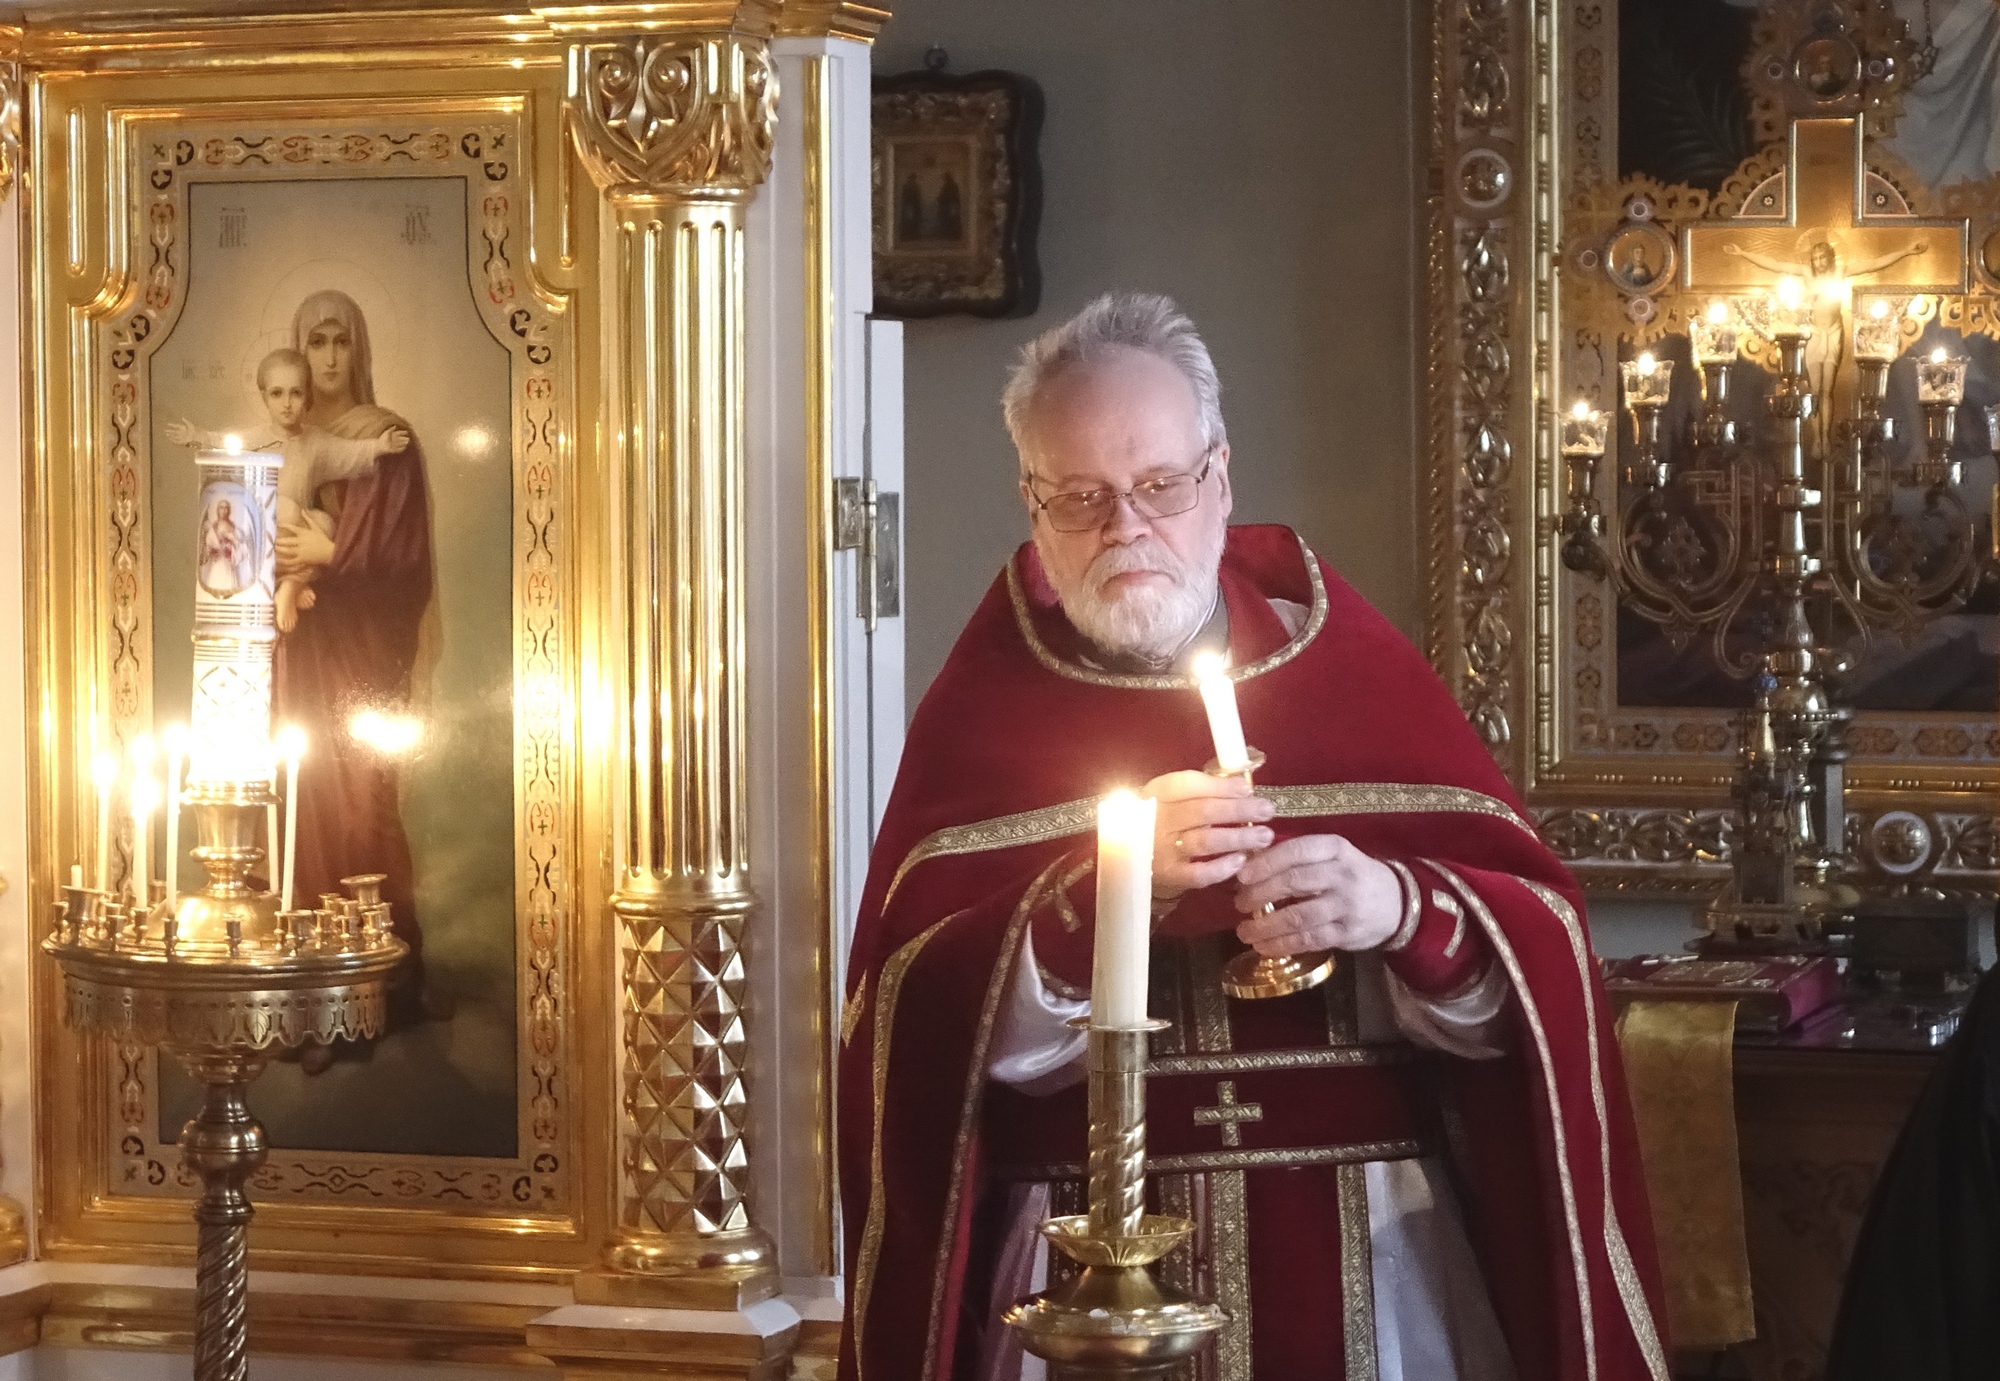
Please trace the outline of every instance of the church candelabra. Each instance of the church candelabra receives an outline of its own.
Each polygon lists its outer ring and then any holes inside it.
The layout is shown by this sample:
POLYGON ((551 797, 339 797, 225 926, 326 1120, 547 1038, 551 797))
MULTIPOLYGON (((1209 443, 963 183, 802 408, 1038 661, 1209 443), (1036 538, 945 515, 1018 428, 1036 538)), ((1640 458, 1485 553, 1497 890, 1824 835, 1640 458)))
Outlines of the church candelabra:
MULTIPOLYGON (((317 909, 287 909, 284 894, 251 886, 251 873, 266 856, 256 833, 273 801, 268 778, 275 581, 273 537, 278 456, 233 451, 204 453, 199 463, 204 532, 226 525, 238 538, 224 549, 230 560, 197 581, 191 783, 183 795, 175 781, 167 809, 191 808, 197 829, 193 855, 209 877, 202 890, 179 896, 173 884, 178 858, 165 859, 168 887, 157 897, 149 863, 150 815, 136 818, 128 902, 111 888, 107 798, 99 829, 96 886, 86 886, 78 865, 43 948, 63 970, 65 1023, 76 1030, 159 1047, 179 1059, 204 1088, 204 1102, 181 1136, 183 1160, 198 1178, 194 1374, 197 1381, 243 1381, 247 1373, 248 1181, 266 1157, 264 1132, 246 1106, 247 1088, 274 1052, 315 1042, 372 1039, 385 1026, 387 986, 409 947, 392 933, 390 906, 379 898, 380 874, 345 878, 351 897, 325 896, 317 909), (266 516, 264 522, 242 522, 231 505, 266 516)), ((133 794, 144 803, 153 784, 139 780, 133 794)))
POLYGON ((1973 516, 1957 492, 1961 466, 1952 453, 1966 361, 1939 349, 1915 361, 1926 432, 1907 463, 1893 464, 1894 420, 1884 412, 1888 374, 1900 341, 1901 308, 1885 297, 1850 315, 1845 282, 1816 305, 1853 321, 1855 383, 1851 415, 1831 428, 1807 429, 1821 403, 1807 361, 1816 304, 1797 280, 1783 278, 1769 297, 1719 299, 1689 325, 1693 358, 1702 372, 1702 408, 1677 445, 1662 433, 1674 365, 1649 353, 1621 364, 1620 379, 1634 440, 1621 476, 1627 497, 1608 522, 1596 496, 1608 427, 1604 416, 1581 401, 1563 422, 1569 505, 1560 522, 1564 565, 1614 586, 1621 607, 1657 625, 1676 646, 1706 634, 1716 663, 1734 678, 1756 678, 1756 707, 1743 721, 1736 795, 1746 828, 1730 888, 1707 912, 1718 942, 1788 946, 1817 939, 1826 919, 1856 900, 1845 881, 1843 792, 1848 712, 1834 703, 1852 663, 1840 646, 1849 634, 1908 636, 1963 606, 1992 565, 1977 544, 1973 516), (1767 340, 1775 360, 1761 438, 1740 439, 1728 407, 1730 376, 1746 329, 1767 340), (1777 799, 1790 826, 1781 839, 1759 824, 1777 799))

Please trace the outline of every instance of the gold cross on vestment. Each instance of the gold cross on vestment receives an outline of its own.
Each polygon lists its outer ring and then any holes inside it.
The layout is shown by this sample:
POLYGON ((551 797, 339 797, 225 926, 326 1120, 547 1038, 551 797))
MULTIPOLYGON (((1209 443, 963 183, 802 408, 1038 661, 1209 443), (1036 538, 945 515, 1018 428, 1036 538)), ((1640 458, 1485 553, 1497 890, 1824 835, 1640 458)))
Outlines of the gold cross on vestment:
POLYGON ((1763 197, 1754 189, 1749 202, 1734 217, 1692 224, 1682 231, 1682 287, 1692 290, 1731 293, 1772 288, 1782 277, 1797 277, 1809 292, 1824 280, 1844 279, 1867 293, 1953 293, 1966 291, 1970 225, 1967 220, 1925 219, 1879 212, 1888 199, 1870 194, 1859 119, 1798 119, 1792 122, 1784 176, 1784 207, 1764 212, 1763 197))
POLYGON ((1237 1104, 1234 1081, 1224 1080, 1218 1082, 1217 1091, 1218 1105, 1194 1109, 1193 1118, 1197 1125, 1220 1125, 1223 1144, 1227 1147, 1239 1147, 1241 1143, 1240 1123, 1263 1120, 1261 1103, 1237 1104))

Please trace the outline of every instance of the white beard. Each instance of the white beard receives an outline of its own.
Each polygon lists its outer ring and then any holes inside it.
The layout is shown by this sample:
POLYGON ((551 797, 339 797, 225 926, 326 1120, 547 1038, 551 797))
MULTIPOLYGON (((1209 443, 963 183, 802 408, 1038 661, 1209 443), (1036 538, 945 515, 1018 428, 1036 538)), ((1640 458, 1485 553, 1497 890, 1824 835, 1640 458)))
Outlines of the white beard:
POLYGON ((1055 575, 1056 566, 1043 551, 1043 566, 1053 582, 1067 618, 1082 635, 1107 652, 1161 664, 1181 650, 1210 617, 1217 594, 1217 574, 1227 526, 1217 523, 1213 537, 1185 563, 1164 544, 1150 539, 1102 552, 1076 581, 1066 583, 1055 575), (1113 576, 1136 571, 1151 571, 1169 576, 1170 586, 1143 585, 1114 596, 1105 596, 1105 585, 1113 576))

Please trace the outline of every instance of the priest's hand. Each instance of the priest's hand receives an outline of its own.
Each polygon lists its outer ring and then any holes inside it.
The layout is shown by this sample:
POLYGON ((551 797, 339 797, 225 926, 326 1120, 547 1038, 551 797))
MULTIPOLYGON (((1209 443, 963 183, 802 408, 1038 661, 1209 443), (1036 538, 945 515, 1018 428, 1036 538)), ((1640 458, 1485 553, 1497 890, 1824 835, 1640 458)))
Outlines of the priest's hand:
POLYGON ((1275 804, 1254 794, 1250 784, 1237 777, 1219 777, 1200 771, 1187 770, 1162 775, 1147 783, 1141 793, 1157 801, 1153 895, 1164 900, 1235 877, 1253 851, 1270 846, 1275 835, 1263 823, 1275 817, 1275 804))
POLYGON ((1352 951, 1371 950, 1393 937, 1402 920, 1403 890, 1396 873, 1339 835, 1309 835, 1290 838, 1246 860, 1235 874, 1238 883, 1237 908, 1251 916, 1237 927, 1237 936, 1261 954, 1272 957, 1333 948, 1352 951), (1277 905, 1270 914, 1259 914, 1266 904, 1277 905))

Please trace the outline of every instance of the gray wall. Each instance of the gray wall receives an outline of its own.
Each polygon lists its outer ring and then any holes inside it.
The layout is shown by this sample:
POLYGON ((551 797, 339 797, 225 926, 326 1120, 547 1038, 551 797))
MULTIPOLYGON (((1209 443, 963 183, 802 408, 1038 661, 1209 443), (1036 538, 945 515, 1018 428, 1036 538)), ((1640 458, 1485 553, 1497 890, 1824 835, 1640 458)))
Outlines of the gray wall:
POLYGON ((996 403, 1008 362, 1021 343, 1107 289, 1161 290, 1176 297, 1204 330, 1222 375, 1238 521, 1288 521, 1406 632, 1416 634, 1421 614, 1414 406, 1416 284, 1410 19, 1404 0, 899 0, 875 54, 877 75, 916 69, 930 44, 946 47, 954 73, 993 67, 1031 75, 1046 95, 1041 307, 1031 319, 910 322, 906 335, 907 686, 912 710, 993 576, 1028 529, 1014 490, 1015 464, 996 403))

